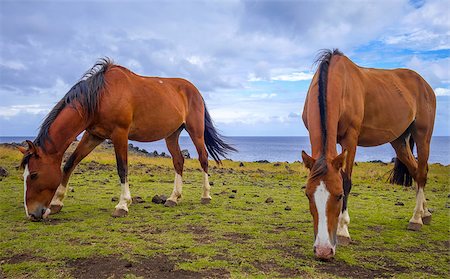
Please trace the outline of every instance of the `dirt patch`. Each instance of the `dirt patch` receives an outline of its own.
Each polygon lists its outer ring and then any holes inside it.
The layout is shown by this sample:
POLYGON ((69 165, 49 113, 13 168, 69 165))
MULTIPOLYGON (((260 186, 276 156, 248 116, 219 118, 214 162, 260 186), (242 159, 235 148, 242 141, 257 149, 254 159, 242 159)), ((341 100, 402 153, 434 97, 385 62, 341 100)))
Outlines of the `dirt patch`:
POLYGON ((43 262, 47 261, 47 259, 43 257, 37 256, 35 256, 31 254, 24 254, 26 253, 22 254, 15 255, 9 258, 5 258, 0 261, 1 263, 16 264, 24 262, 35 261, 39 261, 43 262))
POLYGON ((95 279, 100 278, 121 278, 128 274, 132 274, 136 276, 140 276, 146 278, 156 278, 160 279, 169 278, 226 278, 230 276, 228 271, 220 269, 206 270, 201 272, 197 272, 177 269, 174 263, 165 255, 161 255, 156 257, 144 258, 140 258, 133 262, 120 258, 120 256, 96 257, 79 259, 68 262, 67 265, 71 270, 71 275, 75 278, 91 278, 95 279))
POLYGON ((383 231, 384 227, 383 229, 383 226, 377 225, 375 226, 368 226, 368 229, 374 231, 378 233, 382 231, 383 231))
POLYGON ((253 238, 249 235, 242 233, 226 233, 223 235, 225 239, 231 242, 236 243, 242 244, 246 242, 248 240, 253 238))
POLYGON ((328 273, 337 276, 348 278, 387 278, 383 271, 374 270, 365 268, 358 266, 353 266, 341 261, 332 260, 334 261, 327 262, 317 266, 316 269, 322 272, 328 273))
POLYGON ((187 229, 186 232, 194 234, 194 240, 199 243, 204 244, 208 244, 214 242, 215 242, 215 240, 210 234, 210 230, 208 230, 205 226, 188 224, 190 225, 187 225, 187 229))
POLYGON ((391 278, 394 274, 408 273, 412 271, 409 268, 399 265, 393 260, 391 258, 379 256, 372 257, 365 257, 360 259, 360 262, 365 263, 371 263, 377 266, 377 269, 366 268, 359 266, 353 266, 341 261, 333 261, 324 263, 318 266, 317 265, 317 269, 323 272, 348 278, 391 278))
POLYGON ((256 261, 251 264, 257 269, 261 271, 265 274, 268 274, 276 272, 281 276, 279 277, 304 277, 308 274, 306 272, 295 269, 284 267, 279 265, 273 260, 263 262, 261 261, 256 261))

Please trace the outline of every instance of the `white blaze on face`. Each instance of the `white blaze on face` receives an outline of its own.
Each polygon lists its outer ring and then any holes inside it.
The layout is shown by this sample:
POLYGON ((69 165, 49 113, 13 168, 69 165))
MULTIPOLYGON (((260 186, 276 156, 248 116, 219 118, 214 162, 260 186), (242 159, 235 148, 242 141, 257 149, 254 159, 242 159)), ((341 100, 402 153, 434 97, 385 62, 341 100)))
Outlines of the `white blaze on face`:
POLYGON ((28 164, 26 164, 25 167, 23 175, 24 181, 24 206, 27 218, 29 216, 26 202, 27 185, 27 179, 30 173, 29 174, 28 164))
POLYGON ((314 194, 315 203, 317 210, 318 226, 318 230, 316 238, 314 245, 315 247, 320 246, 332 246, 329 237, 327 222, 326 210, 327 204, 330 194, 327 189, 323 181, 321 181, 314 194))

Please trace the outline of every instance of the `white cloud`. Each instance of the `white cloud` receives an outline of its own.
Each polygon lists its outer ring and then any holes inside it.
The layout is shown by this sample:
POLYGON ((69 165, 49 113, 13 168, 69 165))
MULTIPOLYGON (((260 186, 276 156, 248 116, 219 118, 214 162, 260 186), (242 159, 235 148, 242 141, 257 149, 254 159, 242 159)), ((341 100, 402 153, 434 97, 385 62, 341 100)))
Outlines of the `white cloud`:
POLYGON ((434 91, 437 97, 438 96, 450 96, 450 89, 448 88, 435 88, 434 91))
POLYGON ((275 76, 271 78, 272 80, 287 81, 299 81, 310 80, 313 78, 314 74, 315 73, 307 72, 293 72, 293 73, 275 76))
POLYGON ((410 60, 406 62, 406 67, 416 71, 433 87, 442 87, 450 83, 450 57, 434 60, 423 60, 417 56, 413 56, 410 60))
POLYGON ((47 113, 50 109, 49 107, 44 105, 38 104, 33 104, 31 105, 14 105, 6 107, 0 106, 0 117, 7 119, 8 119, 19 114, 23 114, 24 113, 36 115, 39 114, 47 113))
POLYGON ((0 64, 2 66, 12 70, 23 70, 27 69, 25 65, 21 62, 19 61, 10 60, 6 61, 1 61, 0 64))

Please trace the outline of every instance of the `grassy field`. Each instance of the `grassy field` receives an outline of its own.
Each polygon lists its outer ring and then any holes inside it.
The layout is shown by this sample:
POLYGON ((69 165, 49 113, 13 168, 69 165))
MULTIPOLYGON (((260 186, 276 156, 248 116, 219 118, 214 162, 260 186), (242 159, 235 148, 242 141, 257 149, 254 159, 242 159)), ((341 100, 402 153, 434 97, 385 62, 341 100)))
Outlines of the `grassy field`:
POLYGON ((129 178, 132 196, 140 196, 145 202, 132 204, 128 217, 115 219, 110 216, 117 202, 113 200, 121 194, 112 150, 101 148, 90 155, 77 167, 68 185, 74 189, 68 193, 62 212, 43 222, 26 221, 23 205, 23 191, 22 170, 17 169, 21 156, 20 151, 0 146, 0 165, 8 170, 9 175, 0 181, 0 278, 196 278, 200 277, 219 278, 272 278, 276 277, 327 278, 373 278, 384 277, 407 278, 448 278, 450 262, 449 248, 450 210, 450 166, 431 165, 426 193, 433 216, 432 224, 417 232, 405 230, 416 201, 413 189, 386 183, 387 173, 393 166, 375 163, 360 163, 354 168, 353 187, 349 202, 351 245, 337 248, 335 259, 329 263, 313 259, 313 228, 303 187, 308 173, 301 163, 246 163, 241 168, 239 162, 225 161, 223 167, 216 167, 211 161, 212 202, 208 205, 201 205, 201 173, 197 160, 186 160, 184 178, 183 199, 176 208, 167 208, 150 201, 155 194, 171 195, 174 174, 171 159, 146 157, 134 154, 130 156, 129 178), (274 203, 265 203, 270 196, 274 203))

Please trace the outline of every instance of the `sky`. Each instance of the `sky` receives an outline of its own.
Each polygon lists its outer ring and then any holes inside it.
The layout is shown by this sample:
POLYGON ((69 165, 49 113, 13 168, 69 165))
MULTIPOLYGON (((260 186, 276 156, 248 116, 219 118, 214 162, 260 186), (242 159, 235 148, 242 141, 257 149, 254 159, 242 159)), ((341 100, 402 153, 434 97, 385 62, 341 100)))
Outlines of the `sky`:
POLYGON ((450 1, 419 0, 255 1, 193 1, 189 0, 155 1, 0 1, 0 136, 31 136, 37 134, 39 126, 49 111, 98 59, 105 56, 141 75, 186 78, 196 85, 204 97, 209 111, 219 130, 227 136, 306 136, 307 132, 301 119, 305 97, 315 69, 313 62, 319 50, 338 48, 359 66, 379 68, 410 68, 422 75, 437 94, 437 111, 434 136, 450 136, 450 18, 450 1))

